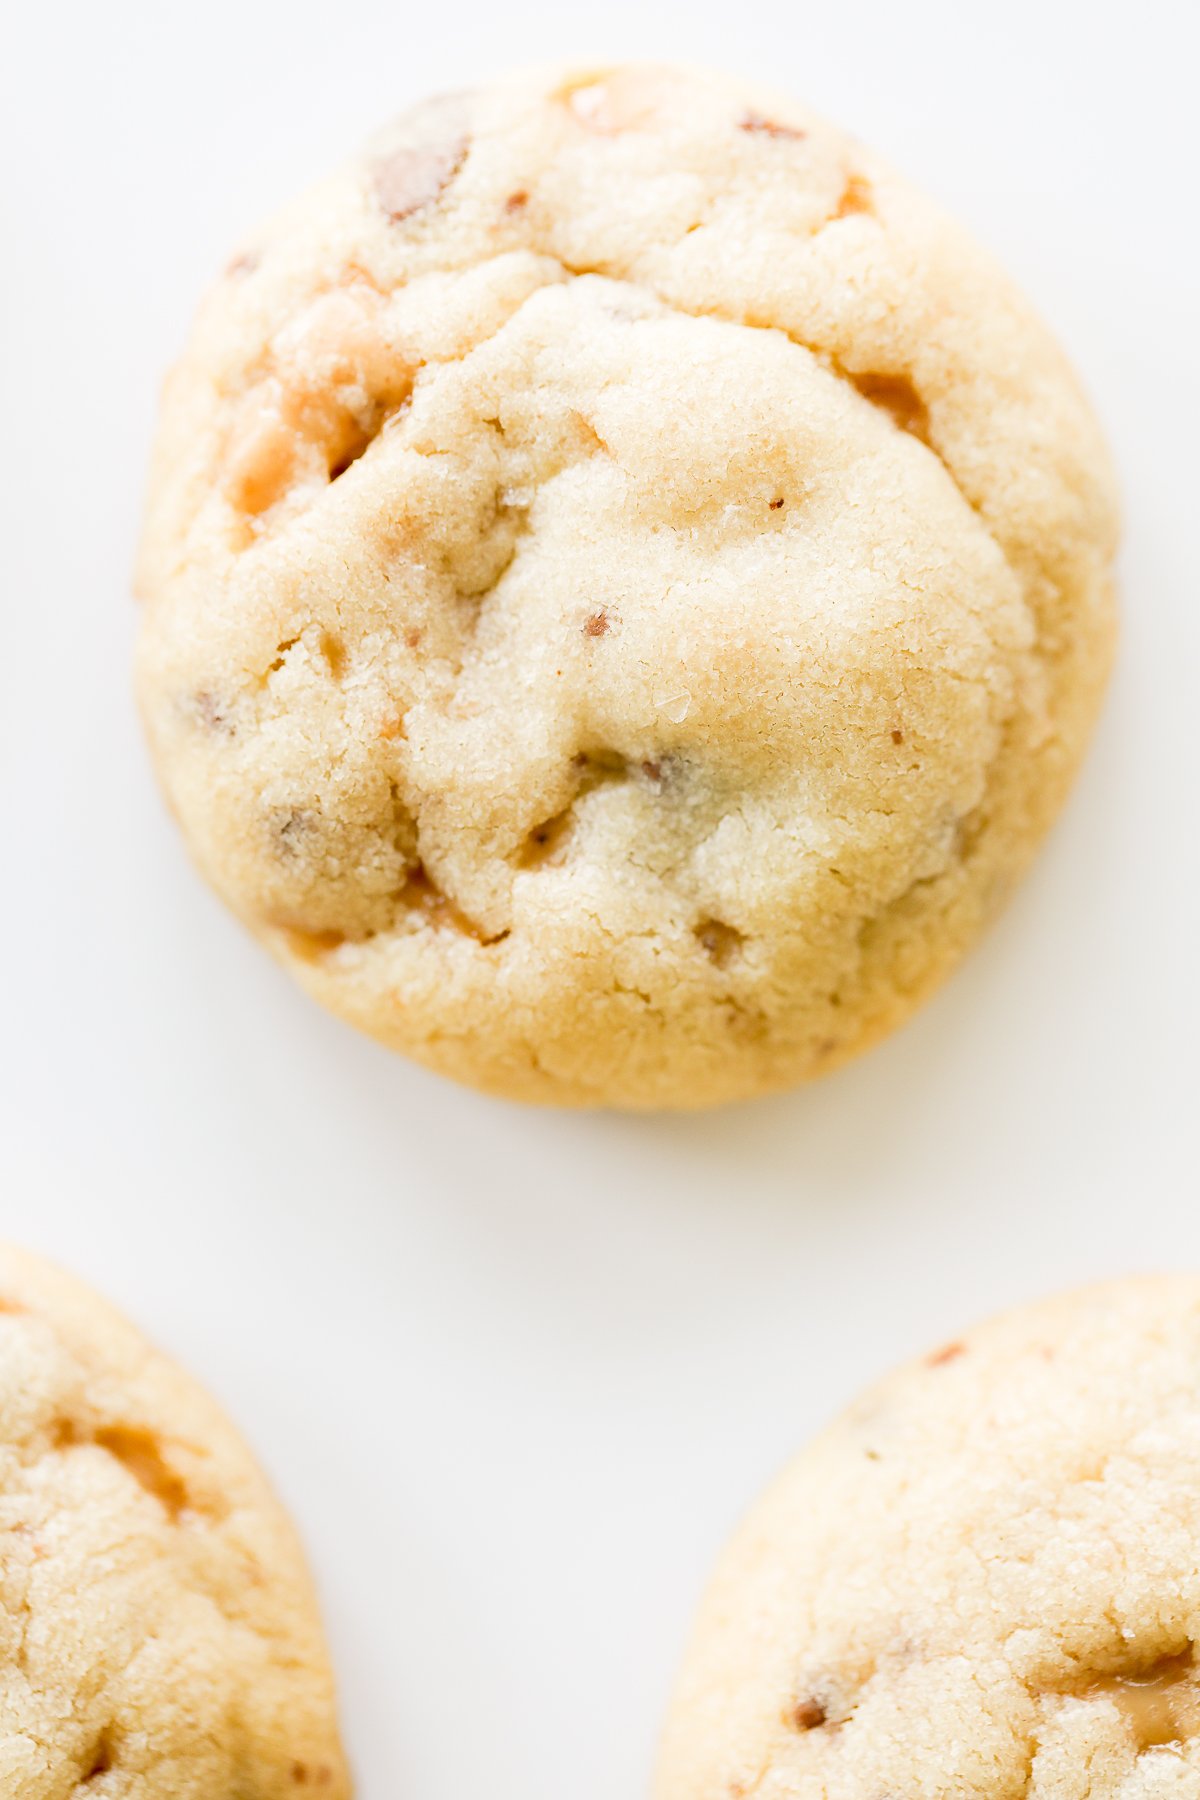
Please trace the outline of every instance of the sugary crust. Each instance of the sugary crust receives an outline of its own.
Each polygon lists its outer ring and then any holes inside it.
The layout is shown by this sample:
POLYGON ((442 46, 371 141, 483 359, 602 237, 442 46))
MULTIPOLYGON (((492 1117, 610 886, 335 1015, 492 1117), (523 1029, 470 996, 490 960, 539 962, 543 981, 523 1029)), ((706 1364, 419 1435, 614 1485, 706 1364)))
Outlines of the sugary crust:
POLYGON ((337 1735, 331 1679, 311 1588, 294 1530, 240 1440, 212 1402, 94 1293, 26 1254, 0 1245, 0 1797, 28 1800, 347 1800, 350 1791, 337 1735))
POLYGON ((1200 1790, 1200 1282, 1193 1276, 1120 1282, 1034 1306, 973 1331, 886 1380, 800 1455, 755 1508, 723 1556, 698 1622, 665 1735, 655 1800, 877 1800, 884 1794, 922 1800, 1191 1800, 1200 1790))
POLYGON ((212 292, 166 394, 141 563, 140 694, 160 774, 202 869, 240 914, 324 1003, 385 1041, 458 1078, 526 1100, 689 1107, 777 1088, 834 1068, 898 1023, 970 945, 1020 873, 1062 799, 1092 722, 1110 657, 1115 510, 1109 467, 1094 422, 1060 353, 1006 279, 943 215, 840 133, 791 104, 710 75, 641 67, 540 73, 424 106, 264 232, 212 292))

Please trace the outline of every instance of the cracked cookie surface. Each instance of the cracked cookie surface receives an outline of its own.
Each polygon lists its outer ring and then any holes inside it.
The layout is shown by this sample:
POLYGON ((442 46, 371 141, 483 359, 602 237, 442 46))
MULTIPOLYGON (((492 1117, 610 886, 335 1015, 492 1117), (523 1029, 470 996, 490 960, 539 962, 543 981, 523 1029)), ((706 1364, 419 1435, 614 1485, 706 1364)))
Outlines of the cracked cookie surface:
POLYGON ((1066 1296, 993 1321, 903 1370, 864 1397, 800 1456, 760 1501, 726 1550, 704 1604, 667 1726, 655 1794, 657 1800, 875 1800, 1195 1800, 1200 1786, 1200 1277, 1130 1280, 1066 1296))
POLYGON ((239 253, 207 301, 165 398, 139 573, 141 701, 161 777, 200 865, 226 899, 322 1001, 366 1030, 448 1074, 514 1097, 576 1104, 697 1105, 761 1092, 828 1071, 898 1024, 970 944, 1011 887, 1060 803, 1094 716, 1109 659, 1114 503, 1105 451, 1068 367, 1006 278, 939 212, 841 133, 791 104, 700 73, 639 67, 536 74, 420 106, 239 253))
POLYGON ((350 1790, 337 1738, 332 1684, 314 1600, 295 1533, 244 1446, 210 1399, 96 1295, 31 1257, 0 1245, 0 1796, 8 1800, 347 1800, 350 1790))

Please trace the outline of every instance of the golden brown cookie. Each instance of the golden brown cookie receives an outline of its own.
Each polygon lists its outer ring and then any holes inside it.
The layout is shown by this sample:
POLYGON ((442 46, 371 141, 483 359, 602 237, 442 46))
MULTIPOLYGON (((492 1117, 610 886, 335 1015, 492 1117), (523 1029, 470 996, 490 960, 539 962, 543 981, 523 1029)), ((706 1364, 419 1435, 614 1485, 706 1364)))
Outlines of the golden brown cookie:
POLYGON ((956 226, 858 144, 794 104, 715 76, 640 67, 536 74, 418 107, 358 159, 254 237, 209 296, 165 397, 140 569, 140 695, 161 779, 202 870, 251 927, 332 1010, 442 1072, 509 1096, 574 1104, 690 1107, 774 1089, 833 1069, 899 1023, 973 942, 1020 874, 1060 803, 1093 721, 1111 652, 1114 496, 1106 452, 1070 369, 1026 302, 956 226))
POLYGON ((292 1526, 239 1438, 209 1398, 95 1294, 26 1254, 0 1246, 0 1798, 17 1800, 347 1800, 350 1789, 336 1729, 332 1680, 310 1583, 292 1526))
POLYGON ((1200 1783, 1200 1278, 1116 1282, 1028 1308, 963 1335, 881 1384, 801 1454, 753 1511, 726 1551, 703 1609, 667 1728, 655 1798, 662 1800, 1150 1800, 1196 1800, 1200 1783))

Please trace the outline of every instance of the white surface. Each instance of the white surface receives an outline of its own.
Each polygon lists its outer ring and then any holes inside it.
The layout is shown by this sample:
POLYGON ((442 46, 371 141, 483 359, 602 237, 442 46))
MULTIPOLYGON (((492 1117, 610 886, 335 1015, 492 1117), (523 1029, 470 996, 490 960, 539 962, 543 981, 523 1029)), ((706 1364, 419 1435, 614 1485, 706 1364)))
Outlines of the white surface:
POLYGON ((657 1723, 693 1602, 716 1545, 770 1470, 864 1379, 994 1307, 1103 1272, 1200 1263, 1195 1160, 1200 612, 1196 596, 1200 285, 1195 214, 1195 39, 1174 0, 1130 8, 1025 0, 998 9, 914 0, 800 10, 789 0, 698 12, 684 0, 611 0, 593 28, 538 0, 419 9, 369 0, 214 0, 206 6, 24 6, 4 50, 3 494, 0 744, 3 774, 0 1229, 65 1261, 109 1292, 224 1397, 300 1516, 323 1589, 362 1800, 619 1800, 644 1789, 657 1723), (801 1095, 690 1120, 531 1114, 453 1090, 357 1038, 304 1001, 201 888, 155 795, 128 697, 129 569, 155 388, 201 289, 245 226, 408 100, 515 61, 593 53, 686 56, 770 77, 845 121, 942 197, 1004 256, 1070 345, 1112 433, 1127 495, 1123 654, 1111 704, 1075 800, 1034 874, 984 948, 910 1029, 849 1072, 801 1095))

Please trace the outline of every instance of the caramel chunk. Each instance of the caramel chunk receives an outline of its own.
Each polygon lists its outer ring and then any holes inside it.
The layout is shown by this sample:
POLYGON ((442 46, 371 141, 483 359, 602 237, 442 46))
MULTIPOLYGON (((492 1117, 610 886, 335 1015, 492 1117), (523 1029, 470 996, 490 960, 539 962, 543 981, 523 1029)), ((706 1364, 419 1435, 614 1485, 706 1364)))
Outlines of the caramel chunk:
POLYGON ((400 147, 376 164, 374 174, 375 191, 380 204, 391 221, 400 222, 436 202, 460 170, 466 158, 469 145, 464 136, 437 145, 400 147))
POLYGON ((788 1723, 797 1731, 805 1732, 819 1727, 825 1723, 827 1716, 825 1708, 815 1697, 809 1696, 796 1700, 788 1714, 788 1723))
POLYGON ((748 110, 738 122, 738 128, 744 132, 764 135, 772 138, 799 141, 804 139, 808 134, 802 129, 779 122, 748 110))

